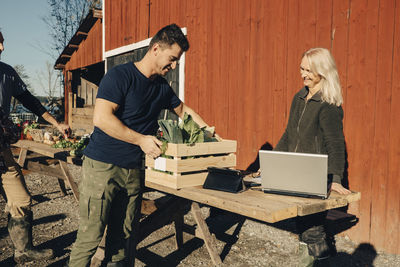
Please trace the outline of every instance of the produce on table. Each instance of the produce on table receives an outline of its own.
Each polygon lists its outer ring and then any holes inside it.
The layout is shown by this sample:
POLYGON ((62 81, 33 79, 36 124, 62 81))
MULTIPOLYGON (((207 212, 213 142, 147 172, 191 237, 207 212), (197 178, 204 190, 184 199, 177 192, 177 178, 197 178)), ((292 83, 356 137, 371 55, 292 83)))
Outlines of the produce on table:
POLYGON ((55 142, 52 135, 50 134, 52 133, 46 132, 45 131, 43 138, 43 143, 50 145, 54 145, 55 143, 55 142))
POLYGON ((61 139, 57 141, 56 141, 54 145, 51 146, 54 148, 68 148, 73 147, 71 146, 75 143, 71 142, 74 140, 72 139, 65 139, 63 138, 61 139))
POLYGON ((52 147, 57 148, 72 148, 69 152, 71 156, 74 156, 79 157, 83 155, 83 151, 89 143, 90 135, 85 135, 78 141, 75 139, 65 139, 62 137, 57 141, 55 143, 52 147))
POLYGON ((73 148, 70 152, 70 155, 73 156, 79 157, 83 155, 83 151, 86 147, 88 144, 90 139, 90 135, 84 135, 80 140, 80 141, 72 145, 72 149, 73 148))
POLYGON ((39 124, 35 122, 30 123, 29 121, 25 121, 22 125, 22 126, 24 130, 24 134, 27 135, 27 132, 31 129, 37 129, 39 128, 39 124))

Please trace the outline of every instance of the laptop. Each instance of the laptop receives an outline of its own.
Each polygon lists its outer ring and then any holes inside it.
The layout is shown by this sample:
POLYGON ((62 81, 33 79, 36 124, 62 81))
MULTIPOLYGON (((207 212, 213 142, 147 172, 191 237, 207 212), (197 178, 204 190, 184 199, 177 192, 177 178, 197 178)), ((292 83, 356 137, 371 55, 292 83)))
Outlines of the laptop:
POLYGON ((297 153, 260 150, 259 155, 261 175, 261 185, 265 193, 273 193, 296 196, 318 198, 326 199, 328 196, 328 183, 327 172, 328 156, 321 154, 297 153))

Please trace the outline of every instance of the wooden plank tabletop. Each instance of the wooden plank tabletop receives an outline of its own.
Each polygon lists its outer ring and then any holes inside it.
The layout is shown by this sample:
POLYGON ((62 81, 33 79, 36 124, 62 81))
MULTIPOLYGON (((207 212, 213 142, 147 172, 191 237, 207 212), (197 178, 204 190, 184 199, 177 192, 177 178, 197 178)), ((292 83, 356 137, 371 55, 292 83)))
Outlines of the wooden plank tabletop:
POLYGON ((20 140, 16 143, 12 145, 14 146, 26 149, 49 157, 54 158, 61 156, 65 158, 68 152, 64 150, 59 148, 54 148, 47 144, 41 143, 36 142, 28 140, 20 140))
POLYGON ((360 200, 361 196, 360 192, 354 192, 348 195, 340 195, 333 192, 328 199, 324 200, 320 199, 315 199, 269 194, 260 191, 248 190, 237 194, 213 190, 204 189, 200 186, 184 188, 178 190, 146 181, 145 183, 146 187, 154 189, 197 202, 239 214, 255 219, 271 223, 298 216, 302 216, 344 206, 352 202, 360 200))
POLYGON ((82 161, 81 159, 82 158, 69 156, 69 151, 68 149, 56 148, 51 147, 50 145, 29 140, 19 140, 18 142, 12 145, 12 146, 22 148, 48 157, 65 161, 72 164, 81 165, 82 161))

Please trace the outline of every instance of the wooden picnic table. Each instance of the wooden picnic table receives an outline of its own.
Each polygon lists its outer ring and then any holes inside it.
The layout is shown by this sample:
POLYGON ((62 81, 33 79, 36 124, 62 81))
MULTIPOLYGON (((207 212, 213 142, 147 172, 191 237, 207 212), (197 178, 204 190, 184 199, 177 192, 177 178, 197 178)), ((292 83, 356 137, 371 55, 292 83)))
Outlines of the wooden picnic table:
MULTIPOLYGON (((162 206, 153 210, 140 224, 140 229, 135 242, 139 242, 157 229, 173 221, 175 228, 175 238, 177 249, 183 245, 183 231, 192 234, 199 238, 203 239, 212 261, 216 266, 222 262, 215 245, 215 239, 210 233, 204 217, 202 217, 199 204, 203 204, 265 222, 273 223, 298 216, 303 216, 345 206, 352 202, 360 200, 361 194, 357 192, 346 195, 342 195, 332 192, 327 200, 269 194, 259 191, 249 189, 237 194, 219 191, 204 189, 200 186, 189 187, 181 189, 175 189, 154 183, 146 181, 144 185, 148 188, 169 194, 172 198, 162 206), (184 224, 183 216, 188 211, 181 208, 186 204, 190 204, 190 210, 197 225, 195 229, 184 224)), ((68 169, 67 163, 81 165, 81 159, 69 156, 69 152, 64 149, 53 148, 49 145, 27 140, 21 140, 12 146, 21 148, 18 160, 19 165, 29 170, 43 174, 57 177, 62 192, 66 194, 64 180, 68 183, 76 199, 79 200, 78 188, 74 179, 68 169), (28 150, 55 160, 59 166, 49 166, 27 159, 28 150)), ((101 259, 104 255, 100 252, 97 256, 101 259)))
POLYGON ((71 173, 69 172, 67 164, 81 164, 81 159, 76 157, 71 157, 68 150, 58 148, 54 148, 47 144, 37 142, 28 140, 19 140, 18 142, 12 145, 12 146, 20 148, 19 156, 17 162, 21 167, 31 171, 46 175, 53 176, 57 178, 60 186, 61 192, 66 196, 65 180, 71 189, 76 200, 79 200, 79 194, 78 187, 71 173), (28 151, 31 151, 55 160, 58 166, 51 166, 37 162, 32 161, 27 158, 28 151))
POLYGON ((182 204, 182 199, 190 202, 192 206, 190 210, 197 224, 194 235, 204 240, 206 246, 213 263, 218 266, 222 261, 216 249, 215 242, 208 229, 205 219, 201 216, 199 204, 204 204, 251 218, 269 223, 273 223, 298 216, 303 216, 320 212, 327 210, 345 206, 352 202, 360 200, 361 195, 358 191, 347 195, 342 195, 332 192, 327 200, 270 194, 250 189, 236 194, 226 192, 204 189, 200 186, 190 187, 177 190, 172 188, 149 182, 145 182, 146 187, 170 194, 177 197, 175 203, 169 203, 165 210, 156 211, 146 221, 141 223, 140 230, 140 240, 152 231, 147 229, 154 228, 153 224, 160 224, 165 218, 165 216, 172 213, 174 217, 177 249, 183 244, 182 235, 182 231, 186 231, 187 227, 183 226, 183 214, 179 214, 182 204))

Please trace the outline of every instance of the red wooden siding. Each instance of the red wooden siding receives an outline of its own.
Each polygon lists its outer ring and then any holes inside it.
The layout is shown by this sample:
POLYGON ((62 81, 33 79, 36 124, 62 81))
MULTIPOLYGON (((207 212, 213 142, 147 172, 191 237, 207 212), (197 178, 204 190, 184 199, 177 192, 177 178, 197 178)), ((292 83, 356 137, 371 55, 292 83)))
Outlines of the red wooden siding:
MULTIPOLYGON (((382 233, 385 244, 385 248, 396 253, 400 253, 400 231, 399 227, 400 223, 400 199, 399 195, 400 183, 400 127, 400 121, 399 117, 400 111, 400 105, 398 104, 400 100, 400 15, 400 0, 395 2, 394 22, 393 45, 392 57, 387 59, 387 64, 392 64, 391 79, 391 87, 385 87, 386 90, 390 91, 390 113, 386 114, 385 120, 390 120, 389 130, 389 143, 382 156, 387 155, 388 159, 388 162, 386 166, 388 173, 387 182, 383 186, 387 188, 386 207, 386 227, 379 226, 386 231, 382 233)), ((377 138, 385 138, 385 136, 377 136, 377 138)))
POLYGON ((105 24, 105 52, 122 46, 140 41, 148 38, 149 0, 137 0, 133 1, 121 0, 115 1, 105 1, 105 8, 104 12, 105 24))
POLYGON ((299 64, 302 53, 312 47, 326 47, 331 49, 336 60, 343 88, 345 117, 344 126, 348 156, 348 168, 350 189, 362 192, 362 201, 351 206, 349 210, 360 218, 360 222, 347 233, 356 241, 370 242, 377 248, 392 253, 400 253, 400 199, 398 195, 400 188, 400 106, 395 104, 400 101, 400 0, 273 0, 269 1, 257 0, 202 0, 140 0, 134 1, 110 0, 105 2, 106 34, 106 51, 142 40, 154 35, 161 27, 173 22, 186 28, 191 47, 186 55, 185 84, 185 102, 194 109, 225 138, 238 140, 238 168, 246 168, 255 158, 260 147, 266 142, 275 146, 284 130, 293 94, 303 86, 299 74, 299 64))
POLYGON ((83 67, 98 63, 102 61, 102 26, 101 19, 98 19, 91 29, 86 39, 81 42, 78 49, 73 53, 70 59, 65 66, 65 70, 72 70, 83 67))

